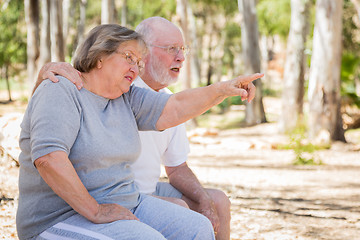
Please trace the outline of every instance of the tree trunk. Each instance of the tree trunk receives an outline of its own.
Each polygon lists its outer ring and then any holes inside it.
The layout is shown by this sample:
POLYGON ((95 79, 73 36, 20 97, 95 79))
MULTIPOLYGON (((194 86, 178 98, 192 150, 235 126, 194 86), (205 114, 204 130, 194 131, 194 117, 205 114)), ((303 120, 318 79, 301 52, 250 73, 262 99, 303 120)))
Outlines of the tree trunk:
POLYGON ((188 57, 188 62, 190 59, 191 71, 191 77, 192 81, 196 83, 195 86, 198 86, 197 87, 201 85, 200 76, 200 68, 199 53, 199 49, 197 35, 197 31, 195 18, 193 14, 193 12, 190 5, 189 4, 187 9, 188 13, 190 30, 190 38, 191 38, 190 42, 192 43, 190 47, 191 48, 191 52, 188 57))
POLYGON ((67 54, 67 50, 66 46, 68 34, 69 32, 70 14, 71 0, 63 0, 62 13, 62 30, 63 34, 64 52, 65 57, 67 54))
POLYGON ((57 62, 63 62, 65 61, 64 50, 63 31, 62 26, 62 0, 50 0, 50 18, 51 24, 50 28, 51 32, 51 60, 57 62))
POLYGON ((39 45, 38 41, 39 37, 39 4, 38 0, 25 0, 24 3, 25 13, 25 17, 27 29, 27 65, 28 79, 28 83, 31 87, 36 79, 37 69, 36 65, 36 61, 39 56, 39 45))
POLYGON ((351 0, 351 1, 353 4, 358 14, 359 22, 360 20, 360 0, 351 0))
POLYGON ((43 65, 51 60, 51 54, 50 50, 51 46, 50 37, 50 0, 41 0, 41 11, 42 19, 40 37, 40 55, 38 63, 38 67, 41 68, 43 65))
POLYGON ((102 0, 101 11, 101 24, 115 23, 116 21, 115 11, 116 12, 115 4, 114 0, 102 0))
POLYGON ((6 81, 7 88, 8 94, 8 101, 10 102, 12 101, 11 92, 9 77, 8 71, 9 67, 9 65, 8 64, 4 64, 2 68, 2 70, 4 77, 6 81))
POLYGON ((341 100, 340 91, 340 76, 341 64, 342 44, 341 40, 342 34, 342 20, 343 0, 318 0, 316 4, 316 17, 313 42, 313 53, 311 61, 311 65, 309 79, 309 88, 308 92, 309 100, 309 120, 310 138, 315 139, 325 131, 330 138, 328 141, 333 140, 345 141, 344 132, 342 125, 342 121, 340 109, 341 100))
MULTIPOLYGON (((242 45, 245 68, 245 73, 248 74, 259 72, 261 71, 259 41, 257 20, 255 4, 255 0, 238 0, 239 9, 243 16, 243 20, 241 26, 241 31, 242 45)), ((262 84, 260 78, 254 82, 256 89, 256 95, 254 99, 251 103, 247 103, 246 112, 246 118, 245 120, 248 125, 253 125, 266 122, 266 119, 262 99, 262 84)))
POLYGON ((73 47, 73 51, 72 56, 74 56, 76 51, 77 46, 83 42, 85 34, 86 15, 86 12, 87 0, 80 0, 79 5, 80 3, 80 17, 78 23, 77 29, 77 33, 74 40, 73 47))
POLYGON ((288 132, 294 129, 301 119, 303 114, 304 79, 305 65, 305 53, 304 55, 308 23, 307 23, 310 1, 311 0, 291 0, 291 20, 290 29, 287 46, 287 53, 284 71, 282 101, 282 114, 279 122, 280 132, 288 132))
POLYGON ((213 28, 212 17, 208 16, 204 16, 204 27, 203 27, 205 32, 202 38, 202 57, 201 76, 202 82, 206 82, 206 86, 211 84, 212 69, 212 54, 211 56, 212 48, 212 39, 213 33, 212 35, 213 28))
POLYGON ((121 24, 122 26, 126 26, 127 24, 127 0, 122 0, 121 16, 121 24))
MULTIPOLYGON (((177 6, 176 11, 179 18, 179 22, 183 32, 184 38, 184 43, 189 46, 189 41, 190 35, 189 31, 188 16, 187 10, 188 4, 187 0, 177 0, 177 6)), ((191 88, 191 66, 190 64, 191 62, 188 58, 184 63, 183 76, 182 83, 183 89, 187 89, 191 88)))

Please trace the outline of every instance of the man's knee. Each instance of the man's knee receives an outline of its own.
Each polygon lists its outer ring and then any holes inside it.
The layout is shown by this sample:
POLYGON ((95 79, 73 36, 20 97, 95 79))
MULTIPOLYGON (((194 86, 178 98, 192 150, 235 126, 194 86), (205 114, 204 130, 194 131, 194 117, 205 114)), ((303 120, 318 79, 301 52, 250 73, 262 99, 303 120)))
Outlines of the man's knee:
POLYGON ((200 216, 198 217, 196 226, 195 226, 197 230, 197 234, 195 238, 193 239, 215 239, 213 227, 209 219, 204 216, 200 214, 199 214, 200 216))
POLYGON ((218 212, 219 213, 225 216, 230 218, 230 213, 231 203, 227 195, 223 192, 219 190, 215 189, 209 189, 208 192, 213 200, 216 208, 218 212))
POLYGON ((185 201, 181 199, 173 198, 171 202, 175 203, 176 204, 189 209, 189 207, 185 201))
POLYGON ((170 202, 175 204, 189 209, 189 207, 187 203, 183 200, 178 198, 169 197, 165 197, 155 196, 154 197, 170 202))

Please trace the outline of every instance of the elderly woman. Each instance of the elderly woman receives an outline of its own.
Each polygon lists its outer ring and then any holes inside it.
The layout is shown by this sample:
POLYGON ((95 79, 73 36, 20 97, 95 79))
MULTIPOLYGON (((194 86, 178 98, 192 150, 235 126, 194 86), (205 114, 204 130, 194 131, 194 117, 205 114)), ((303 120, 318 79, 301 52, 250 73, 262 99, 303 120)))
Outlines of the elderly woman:
POLYGON ((36 90, 29 104, 24 117, 20 139, 21 149, 19 187, 20 192, 17 219, 18 235, 20 239, 215 239, 210 221, 202 215, 192 211, 156 198, 138 193, 129 164, 135 161, 140 151, 138 130, 161 130, 174 126, 202 113, 228 96, 237 95, 252 98, 253 92, 247 93, 246 89, 250 82, 262 76, 258 74, 239 78, 202 88, 188 90, 171 96, 131 86, 132 82, 143 67, 141 59, 147 49, 140 35, 133 31, 115 24, 96 26, 78 49, 74 62, 75 68, 83 73, 84 88, 78 91, 73 83, 59 76, 59 83, 55 84, 46 79, 36 90))

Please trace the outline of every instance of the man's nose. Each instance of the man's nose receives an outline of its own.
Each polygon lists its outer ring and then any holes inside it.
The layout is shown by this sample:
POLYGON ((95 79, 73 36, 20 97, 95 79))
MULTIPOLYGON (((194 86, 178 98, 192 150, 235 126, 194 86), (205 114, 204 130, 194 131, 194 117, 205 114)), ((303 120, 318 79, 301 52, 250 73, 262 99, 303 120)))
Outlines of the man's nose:
POLYGON ((179 62, 183 62, 185 59, 184 51, 180 49, 175 58, 175 60, 179 62))

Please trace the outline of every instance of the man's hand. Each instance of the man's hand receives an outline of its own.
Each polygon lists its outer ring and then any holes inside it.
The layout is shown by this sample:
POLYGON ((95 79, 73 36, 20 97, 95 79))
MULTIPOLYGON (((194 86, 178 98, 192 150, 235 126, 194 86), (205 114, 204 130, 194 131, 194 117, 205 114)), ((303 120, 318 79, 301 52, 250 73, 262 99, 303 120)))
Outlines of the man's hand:
POLYGON ((52 62, 45 64, 40 70, 38 76, 37 81, 33 90, 33 94, 35 92, 36 88, 40 85, 42 81, 46 79, 50 79, 53 82, 58 82, 58 80, 55 75, 60 75, 68 79, 76 85, 78 89, 82 89, 83 85, 81 77, 81 73, 75 69, 73 67, 71 64, 64 62, 52 62))
POLYGON ((213 226, 215 234, 218 232, 220 226, 220 222, 216 209, 214 202, 213 202, 210 197, 207 201, 201 201, 199 205, 198 206, 198 212, 202 214, 208 218, 211 222, 213 226))
POLYGON ((119 220, 139 220, 133 213, 126 208, 121 206, 122 205, 114 204, 99 204, 98 207, 98 211, 96 215, 95 215, 93 219, 88 219, 91 221, 98 224, 105 223, 107 223, 119 220))

